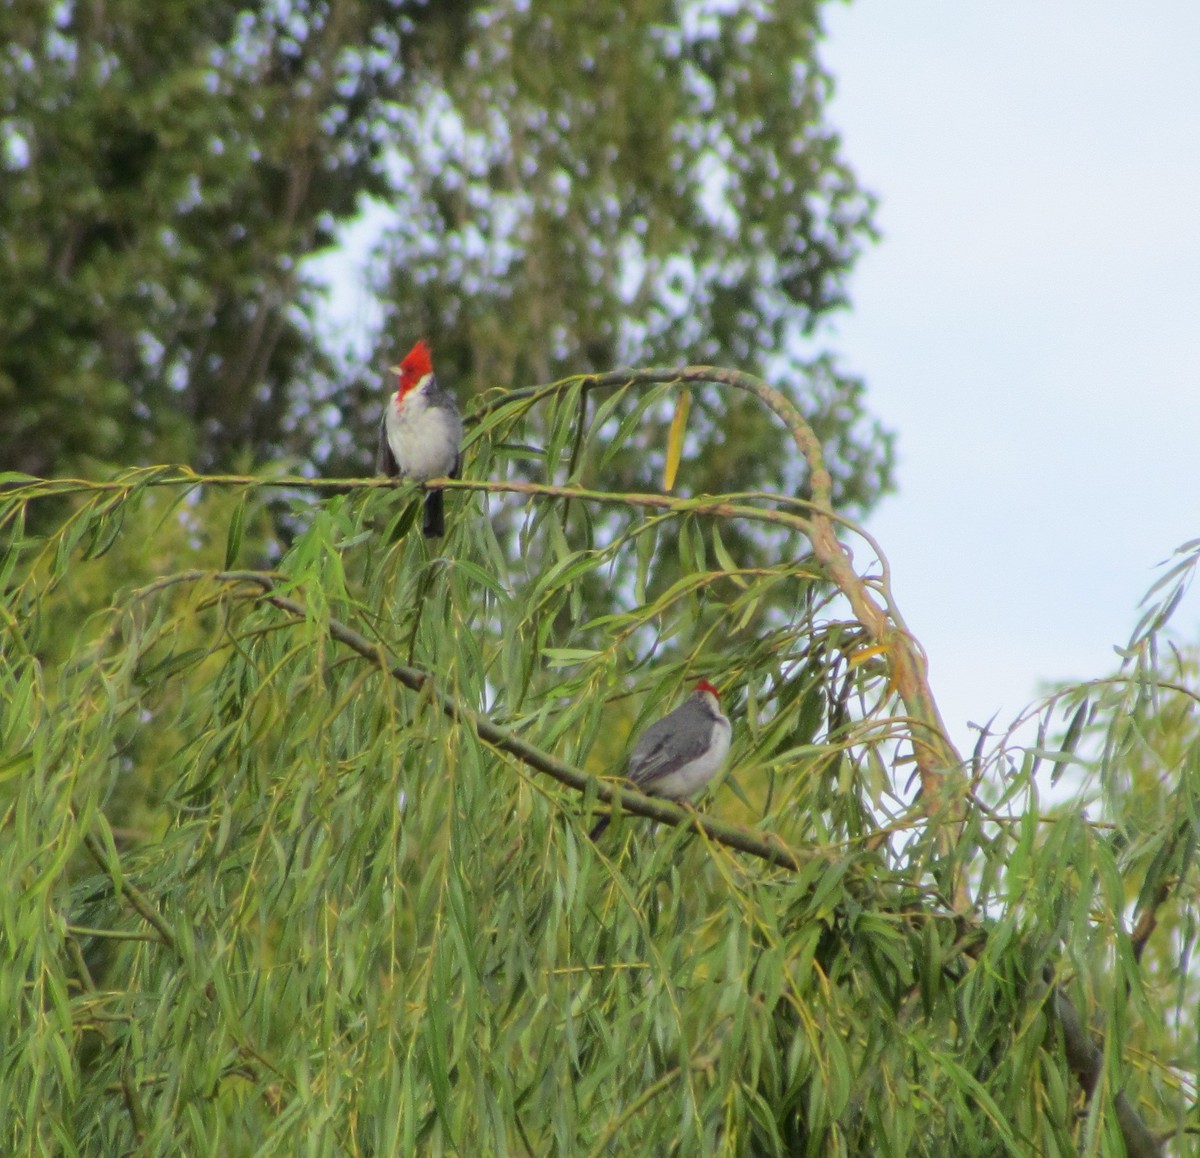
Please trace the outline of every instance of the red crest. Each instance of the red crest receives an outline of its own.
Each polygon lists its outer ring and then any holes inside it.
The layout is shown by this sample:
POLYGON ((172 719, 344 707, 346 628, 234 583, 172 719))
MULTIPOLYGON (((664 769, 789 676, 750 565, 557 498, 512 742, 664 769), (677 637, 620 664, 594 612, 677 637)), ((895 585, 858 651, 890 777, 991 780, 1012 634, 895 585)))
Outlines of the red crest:
POLYGON ((419 384, 421 380, 433 372, 430 349, 425 340, 421 338, 412 348, 395 370, 399 377, 398 392, 402 397, 419 384))
POLYGON ((705 679, 701 679, 695 686, 694 691, 699 692, 706 692, 712 695, 720 701, 720 693, 714 685, 705 679))

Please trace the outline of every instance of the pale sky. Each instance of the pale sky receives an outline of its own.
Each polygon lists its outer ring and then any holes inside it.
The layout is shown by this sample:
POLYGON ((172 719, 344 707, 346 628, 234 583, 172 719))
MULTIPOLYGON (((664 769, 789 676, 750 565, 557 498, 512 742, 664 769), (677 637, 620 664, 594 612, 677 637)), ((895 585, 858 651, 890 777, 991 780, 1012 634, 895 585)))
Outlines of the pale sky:
MULTIPOLYGON (((1200 0, 1164 0, 1137 5, 1077 0, 861 0, 827 9, 829 37, 822 54, 838 85, 830 116, 861 181, 879 196, 883 240, 862 258, 850 282, 852 309, 835 319, 825 339, 868 384, 868 407, 899 433, 898 489, 867 522, 891 561, 899 607, 930 656, 931 682, 948 725, 961 747, 974 744, 966 722, 1009 721, 1047 681, 1101 676, 1118 664, 1111 646, 1126 643, 1158 564, 1200 529, 1200 0)), ((1193 591, 1174 621, 1186 639, 1200 643, 1200 602, 1193 591)))

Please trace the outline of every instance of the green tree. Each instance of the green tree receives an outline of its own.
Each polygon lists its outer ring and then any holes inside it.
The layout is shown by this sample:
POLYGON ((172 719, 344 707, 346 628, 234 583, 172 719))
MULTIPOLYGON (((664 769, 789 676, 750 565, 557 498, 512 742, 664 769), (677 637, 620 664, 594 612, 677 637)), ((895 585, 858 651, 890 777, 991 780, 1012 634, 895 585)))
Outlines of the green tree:
MULTIPOLYGON (((9 1152, 434 1153, 1157 1154, 1152 1128, 1185 1142, 1194 1122, 1196 1011, 1187 971, 1195 914, 1196 740, 1187 732, 1169 748, 1157 731, 1192 694, 1156 656, 1176 595, 1200 560, 1193 544, 1131 644, 1128 669, 1024 752, 1005 739, 964 765, 945 736, 918 649, 862 541, 834 512, 820 444, 783 395, 745 374, 706 372, 722 390, 740 389, 783 421, 812 478, 812 502, 728 493, 698 500, 524 479, 526 428, 564 445, 580 431, 599 456, 608 424, 574 378, 481 411, 445 550, 392 533, 412 512, 373 481, 303 506, 306 523, 272 571, 243 566, 245 531, 274 485, 251 477, 201 481, 172 467, 133 472, 111 483, 9 481, 0 498, 5 604, 0 672, 0 898, 1 1117, 9 1152), (696 674, 718 680, 735 727, 729 774, 698 819, 693 812, 620 791, 617 820, 598 847, 585 835, 636 728, 668 708, 696 674), (206 528, 194 551, 225 542, 220 561, 150 556, 63 651, 51 615, 64 584, 86 591, 161 494, 206 528), (616 602, 590 605, 587 586, 623 555, 646 561, 669 535, 681 577, 655 594, 638 568, 616 602), (747 566, 728 547, 732 527, 781 524, 809 541, 811 557, 747 566), (155 832, 114 825, 113 803, 147 760, 164 788, 155 832), (1158 806, 1126 801, 1122 778, 1145 777, 1151 749, 1164 755, 1158 806), (31 505, 70 500, 72 519, 41 537, 21 530, 31 505), (519 504, 522 553, 505 552, 484 510, 519 504), (1089 770, 1071 802, 1039 802, 1052 769, 1089 770), (616 512, 612 537, 590 541, 576 510, 616 512), (778 588, 790 593, 752 640, 738 630, 778 588)), ((625 384, 659 404, 682 385, 632 373, 625 384)))
POLYGON ((358 194, 381 190, 373 146, 353 117, 375 94, 374 76, 346 66, 343 52, 392 11, 387 3, 302 11, 283 6, 185 2, 162 9, 127 1, 44 3, 7 5, 0 19, 0 126, 4 140, 4 194, 0 201, 0 462, 35 475, 76 471, 92 462, 190 461, 198 465, 223 464, 248 447, 260 458, 287 448, 283 433, 328 363, 305 334, 310 295, 298 267, 305 254, 331 241, 334 220, 351 212, 358 194))
MULTIPOLYGON (((699 4, 368 0, 173 4, 168 11, 133 0, 42 2, 7 6, 0 15, 0 467, 37 475, 93 473, 93 465, 176 461, 211 470, 286 457, 334 475, 366 472, 386 386, 384 368, 417 335, 432 337, 444 378, 461 396, 619 364, 720 360, 785 381, 829 440, 842 508, 863 510, 890 484, 891 440, 865 412, 861 388, 812 337, 820 319, 845 302, 845 278, 870 232, 870 200, 858 187, 823 116, 829 81, 818 60, 819 5, 775 2, 723 13, 699 4), (361 363, 341 364, 319 342, 323 296, 304 259, 328 248, 365 206, 390 206, 377 283, 388 304, 376 346, 361 363)), ((709 392, 698 400, 692 485, 695 491, 773 488, 788 457, 777 431, 757 412, 709 392)), ((641 438, 609 466, 631 484, 656 468, 660 415, 649 414, 641 438)))

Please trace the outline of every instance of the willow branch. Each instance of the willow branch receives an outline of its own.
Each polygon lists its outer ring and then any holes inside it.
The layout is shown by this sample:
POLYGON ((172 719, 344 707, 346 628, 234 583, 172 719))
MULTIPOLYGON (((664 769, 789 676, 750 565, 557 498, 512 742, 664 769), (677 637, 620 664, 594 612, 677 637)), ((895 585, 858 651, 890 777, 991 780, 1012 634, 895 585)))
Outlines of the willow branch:
POLYGON ((1149 902, 1139 914, 1130 938, 1133 955, 1136 962, 1140 962, 1147 944, 1158 925, 1158 911, 1171 894, 1170 884, 1164 880, 1158 884, 1149 902))
POLYGON ((517 401, 540 400, 579 386, 586 393, 596 389, 607 389, 630 385, 708 382, 730 386, 756 395, 784 422, 805 459, 810 471, 810 482, 816 503, 831 509, 832 480, 825 465, 821 444, 808 424, 784 394, 757 377, 740 371, 719 367, 698 365, 673 368, 620 369, 596 374, 574 376, 549 384, 497 393, 487 398, 466 421, 470 425, 489 413, 506 407, 517 401))
MULTIPOLYGON (((152 900, 138 888, 122 872, 118 886, 118 876, 109 862, 104 845, 94 833, 86 833, 83 839, 84 846, 101 871, 112 880, 114 887, 130 905, 153 929, 157 936, 145 939, 157 941, 164 945, 189 976, 192 972, 176 938, 152 900)), ((283 1072, 250 1043, 244 1026, 224 1018, 239 1053, 257 1062, 276 1077, 283 1079, 283 1072)), ((131 1115, 134 1119, 135 1129, 139 1129, 137 1114, 141 1108, 132 1080, 126 1075, 122 1080, 131 1115)), ((210 1004, 217 1004, 210 981, 196 990, 210 1004)), ((79 962, 83 967, 83 985, 94 989, 81 953, 76 946, 79 962)), ((91 935, 104 934, 100 931, 80 930, 91 935)))
MULTIPOLYGON (((425 691, 446 717, 471 729, 485 744, 583 794, 592 789, 603 803, 618 805, 626 811, 671 826, 687 826, 703 830, 712 840, 786 869, 798 871, 805 862, 778 837, 762 837, 740 827, 720 822, 679 806, 597 778, 554 757, 439 689, 432 674, 397 661, 380 645, 331 617, 328 622, 329 636, 380 667, 394 679, 416 693, 425 691)), ((184 572, 175 578, 182 580, 214 579, 221 582, 253 584, 261 590, 260 598, 300 621, 307 619, 305 605, 277 593, 275 580, 267 574, 250 571, 218 572, 184 572)))
MULTIPOLYGON (((1053 990, 1053 1007, 1062 1035, 1065 1054, 1069 1065, 1085 1094, 1090 1099, 1099 1081, 1103 1066, 1103 1051, 1093 1040, 1073 1004, 1059 986, 1053 990)), ((1123 1091, 1117 1091, 1113 1099, 1113 1106, 1129 1158, 1159 1158, 1161 1147, 1123 1091)))
MULTIPOLYGON (((78 479, 38 479, 16 486, 0 487, 0 497, 18 501, 83 494, 130 494, 142 488, 198 487, 258 488, 338 492, 430 486, 471 492, 524 494, 533 497, 562 498, 603 505, 639 508, 673 514, 701 513, 730 519, 739 518, 782 524, 808 534, 809 520, 793 513, 749 505, 741 500, 752 500, 781 507, 808 511, 812 505, 808 500, 762 491, 731 492, 720 496, 675 497, 667 495, 603 491, 567 484, 548 484, 513 480, 435 479, 426 484, 414 484, 401 479, 379 477, 310 479, 301 476, 199 475, 184 467, 140 468, 113 480, 97 481, 78 479), (129 477, 162 471, 155 477, 129 477)), ((851 520, 840 516, 838 521, 874 544, 865 531, 851 520)))

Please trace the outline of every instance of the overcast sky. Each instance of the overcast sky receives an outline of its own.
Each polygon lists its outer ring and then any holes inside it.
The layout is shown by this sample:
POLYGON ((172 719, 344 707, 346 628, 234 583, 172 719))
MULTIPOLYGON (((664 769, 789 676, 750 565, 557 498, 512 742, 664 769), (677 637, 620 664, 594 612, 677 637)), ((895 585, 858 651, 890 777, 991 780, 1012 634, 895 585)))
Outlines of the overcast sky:
MULTIPOLYGON (((899 433, 898 490, 867 523, 890 558, 900 610, 929 653, 934 691, 959 745, 974 743, 965 723, 1015 715, 1046 681, 1099 676, 1113 670, 1159 562, 1200 529, 1200 0, 1161 0, 1142 6, 1078 0, 1011 0, 990 4, 949 0, 861 0, 827 8, 829 36, 823 55, 838 84, 831 115, 861 181, 879 196, 883 240, 862 259, 851 280, 852 309, 834 322, 827 340, 868 383, 870 407, 899 433)), ((1200 611, 1194 591, 1175 621, 1189 639, 1200 642, 1200 611)))

